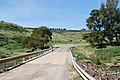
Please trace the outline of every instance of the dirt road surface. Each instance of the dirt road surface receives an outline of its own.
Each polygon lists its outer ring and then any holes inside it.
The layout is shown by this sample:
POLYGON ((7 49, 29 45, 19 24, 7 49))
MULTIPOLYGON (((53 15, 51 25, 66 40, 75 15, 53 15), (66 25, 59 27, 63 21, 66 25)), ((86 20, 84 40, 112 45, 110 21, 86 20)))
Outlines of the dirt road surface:
POLYGON ((59 48, 54 49, 54 51, 44 56, 32 61, 25 64, 21 66, 7 72, 0 74, 0 80, 82 80, 79 77, 79 76, 72 66, 71 58, 68 50, 70 46, 71 46, 73 45, 57 45, 57 47, 59 46, 59 48))

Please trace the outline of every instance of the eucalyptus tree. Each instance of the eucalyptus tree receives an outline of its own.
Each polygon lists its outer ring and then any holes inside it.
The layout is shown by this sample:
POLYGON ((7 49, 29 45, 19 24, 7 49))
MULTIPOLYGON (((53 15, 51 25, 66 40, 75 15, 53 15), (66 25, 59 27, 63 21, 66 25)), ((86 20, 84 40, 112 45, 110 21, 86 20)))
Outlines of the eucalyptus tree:
POLYGON ((103 15, 100 10, 95 9, 91 11, 90 16, 87 20, 86 23, 87 21, 87 27, 89 28, 90 32, 89 34, 92 36, 88 36, 92 38, 91 41, 92 39, 94 43, 96 43, 101 47, 103 43, 104 38, 103 35, 104 37, 103 28, 103 15))
POLYGON ((105 8, 106 12, 104 15, 105 19, 105 23, 106 23, 104 28, 105 28, 107 35, 107 36, 110 42, 111 41, 114 39, 114 35, 116 38, 116 40, 119 45, 119 38, 118 38, 120 34, 119 33, 119 29, 120 25, 119 27, 120 23, 120 10, 118 6, 119 0, 107 0, 106 5, 106 10, 105 8))
POLYGON ((85 33, 84 38, 85 40, 85 36, 87 40, 90 39, 88 40, 92 40, 92 42, 99 44, 101 46, 103 43, 103 41, 109 41, 111 44, 113 40, 116 40, 118 45, 120 41, 120 8, 118 6, 119 0, 107 0, 106 4, 101 3, 101 6, 99 10, 95 9, 91 11, 90 16, 87 20, 87 26, 89 29, 91 33, 87 33, 90 35, 87 35, 87 38, 85 33), (88 36, 90 37, 92 38, 88 38, 88 36))

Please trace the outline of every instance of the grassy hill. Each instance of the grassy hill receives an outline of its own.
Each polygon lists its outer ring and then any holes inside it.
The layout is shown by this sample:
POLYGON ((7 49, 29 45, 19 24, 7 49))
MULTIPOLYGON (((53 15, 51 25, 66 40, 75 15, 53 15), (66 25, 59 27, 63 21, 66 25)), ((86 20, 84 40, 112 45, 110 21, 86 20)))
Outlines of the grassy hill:
POLYGON ((23 40, 28 36, 30 36, 30 35, 29 31, 24 28, 23 27, 16 24, 5 22, 1 21, 0 24, 0 58, 3 58, 11 56, 16 55, 16 53, 18 53, 26 50, 21 47, 23 45, 21 45, 23 40))
POLYGON ((74 43, 76 44, 79 43, 77 44, 81 43, 82 39, 82 35, 86 32, 79 31, 75 32, 77 31, 53 31, 52 42, 54 44, 74 44, 74 43))
POLYGON ((0 30, 10 31, 21 32, 27 32, 27 30, 25 30, 22 26, 15 24, 2 21, 0 21, 0 30))

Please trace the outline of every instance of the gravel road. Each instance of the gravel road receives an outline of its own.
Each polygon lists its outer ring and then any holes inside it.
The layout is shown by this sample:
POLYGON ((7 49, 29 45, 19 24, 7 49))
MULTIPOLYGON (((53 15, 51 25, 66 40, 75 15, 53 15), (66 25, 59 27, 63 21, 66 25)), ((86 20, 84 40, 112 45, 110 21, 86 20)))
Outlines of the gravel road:
POLYGON ((80 80, 80 79, 77 73, 72 66, 71 58, 68 50, 71 45, 61 45, 57 45, 57 47, 59 46, 59 48, 54 49, 54 51, 44 56, 32 61, 25 64, 21 66, 7 72, 0 74, 0 80, 80 80))

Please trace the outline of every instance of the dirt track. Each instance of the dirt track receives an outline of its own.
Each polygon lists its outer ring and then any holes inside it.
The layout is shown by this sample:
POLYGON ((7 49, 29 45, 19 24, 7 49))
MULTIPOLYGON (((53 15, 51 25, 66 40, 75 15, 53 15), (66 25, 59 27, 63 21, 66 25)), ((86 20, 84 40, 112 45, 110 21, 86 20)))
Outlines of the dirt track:
POLYGON ((73 68, 71 67, 72 65, 71 59, 68 50, 71 45, 56 45, 60 47, 61 48, 54 49, 54 51, 48 54, 33 61, 27 63, 19 67, 7 72, 0 74, 0 80, 73 80, 74 77, 74 80, 78 80, 80 79, 75 79, 75 77, 79 78, 78 77, 77 73, 73 70, 72 70, 73 68))

